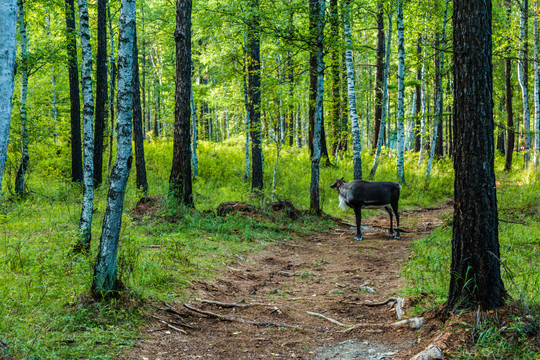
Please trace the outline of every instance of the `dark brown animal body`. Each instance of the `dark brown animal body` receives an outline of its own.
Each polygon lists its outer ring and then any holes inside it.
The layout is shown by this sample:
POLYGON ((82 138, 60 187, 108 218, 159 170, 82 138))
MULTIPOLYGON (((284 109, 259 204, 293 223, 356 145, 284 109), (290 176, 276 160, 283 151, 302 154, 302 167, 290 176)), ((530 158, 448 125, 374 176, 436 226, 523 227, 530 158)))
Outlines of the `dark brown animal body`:
POLYGON ((357 233, 354 240, 360 241, 363 237, 361 229, 361 209, 372 209, 385 208, 390 217, 390 228, 389 235, 397 239, 400 238, 398 206, 401 187, 398 183, 386 181, 378 182, 370 182, 362 180, 355 180, 351 182, 347 182, 342 179, 337 179, 335 183, 329 187, 337 189, 341 208, 350 207, 354 210, 356 219, 357 233), (393 220, 393 214, 395 214, 397 225, 396 234, 394 237, 393 220))

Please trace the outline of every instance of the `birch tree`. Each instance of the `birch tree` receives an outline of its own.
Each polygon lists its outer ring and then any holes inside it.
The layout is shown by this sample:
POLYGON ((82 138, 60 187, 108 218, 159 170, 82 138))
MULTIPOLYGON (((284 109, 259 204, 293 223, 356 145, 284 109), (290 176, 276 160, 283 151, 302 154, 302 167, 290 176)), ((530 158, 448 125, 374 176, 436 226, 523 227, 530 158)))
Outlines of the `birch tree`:
MULTIPOLYGON (((435 114, 435 123, 433 129, 433 133, 431 141, 430 149, 430 153, 427 166, 426 173, 426 180, 430 180, 431 169, 436 146, 437 139, 439 127, 439 125, 442 120, 443 96, 443 92, 442 87, 439 83, 439 90, 437 94, 435 114)), ((449 0, 446 0, 442 31, 442 35, 441 46, 444 50, 446 35, 447 16, 449 4, 449 0)), ((444 51, 441 51, 439 65, 438 63, 440 77, 439 78, 439 82, 442 83, 442 71, 444 68, 444 51)))
POLYGON ((82 208, 79 226, 79 240, 76 246, 76 250, 87 252, 90 250, 91 235, 91 229, 93 213, 94 181, 93 137, 93 126, 94 108, 91 73, 92 67, 92 55, 90 39, 89 18, 87 4, 86 0, 78 0, 79 10, 79 20, 81 47, 82 55, 81 76, 84 108, 83 106, 83 155, 84 159, 83 164, 83 193, 82 208))
POLYGON ((376 151, 374 159, 370 172, 370 178, 373 179, 376 173, 380 159, 381 150, 383 145, 384 140, 385 122, 387 112, 388 86, 388 76, 390 61, 391 49, 392 21, 393 11, 388 16, 388 35, 386 51, 386 59, 384 68, 383 79, 383 92, 382 105, 381 120, 379 130, 379 135, 377 136, 377 140, 376 151))
POLYGON ((102 184, 103 151, 104 133, 107 110, 107 92, 108 88, 107 81, 107 21, 106 23, 107 0, 97 0, 97 45, 96 68, 96 97, 95 120, 94 155, 93 153, 94 185, 98 187, 102 184))
POLYGON ((16 0, 0 0, 0 17, 2 20, 2 26, 0 26, 0 199, 1 197, 2 183, 7 157, 7 150, 9 139, 9 132, 12 109, 12 100, 14 88, 15 62, 17 43, 16 39, 18 6, 16 0))
POLYGON ((20 107, 21 131, 21 158, 15 181, 15 191, 17 195, 22 196, 24 195, 25 183, 25 176, 28 166, 29 157, 28 144, 27 121, 27 109, 28 73, 27 41, 25 18, 25 14, 22 0, 18 0, 19 14, 19 27, 21 50, 21 67, 20 65, 22 76, 21 84, 20 107))
POLYGON ((523 124, 525 136, 524 137, 524 145, 525 153, 524 151, 525 166, 527 166, 530 160, 530 155, 529 151, 531 147, 530 120, 529 100, 528 79, 528 13, 529 9, 528 4, 528 0, 522 0, 521 4, 520 19, 520 34, 519 38, 520 44, 520 48, 518 60, 518 81, 521 88, 523 109, 523 124))
POLYGON ((192 65, 191 52, 191 22, 192 0, 177 0, 175 40, 176 44, 176 79, 175 102, 175 117, 174 132, 173 155, 172 167, 169 182, 170 190, 172 194, 181 204, 189 207, 193 207, 191 160, 191 106, 190 102, 191 98, 191 69, 192 65))
POLYGON ((355 80, 353 62, 351 34, 351 21, 350 0, 346 0, 344 7, 345 15, 344 30, 346 42, 346 50, 345 54, 346 59, 347 79, 347 88, 349 108, 349 115, 351 122, 353 149, 353 156, 354 180, 362 180, 361 140, 360 131, 356 106, 355 85, 355 80))
POLYGON ((314 214, 320 215, 319 191, 319 187, 321 151, 321 144, 323 105, 324 77, 324 24, 325 0, 310 0, 310 11, 315 15, 316 41, 316 48, 315 59, 317 79, 316 94, 314 108, 313 150, 311 166, 310 201, 310 211, 314 214))
POLYGON ((539 9, 538 4, 538 0, 535 1, 534 24, 534 97, 535 111, 534 118, 535 122, 534 161, 535 167, 539 167, 540 139, 540 84, 539 63, 538 65, 539 57, 539 50, 538 17, 538 13, 539 9))
MULTIPOLYGON (((379 141, 380 127, 385 128, 381 125, 382 115, 384 108, 383 103, 384 89, 385 53, 383 8, 382 1, 379 0, 377 4, 377 14, 376 18, 377 24, 377 39, 376 62, 375 87, 375 97, 374 105, 375 103, 373 126, 373 135, 372 148, 376 151, 379 141)), ((391 28, 387 33, 391 34, 391 28)))
POLYGON ((405 183, 404 162, 405 141, 404 124, 404 100, 405 96, 404 92, 405 62, 404 36, 403 15, 403 0, 397 0, 397 25, 398 47, 398 87, 397 132, 397 177, 401 183, 405 183))
POLYGON ((135 27, 135 0, 122 0, 121 4, 119 34, 118 59, 118 105, 117 128, 117 149, 116 160, 111 172, 109 189, 98 254, 94 270, 94 277, 92 287, 92 293, 97 298, 106 297, 117 290, 117 254, 126 186, 132 163, 132 128, 131 124, 133 100, 132 77, 132 65, 133 43, 135 27))

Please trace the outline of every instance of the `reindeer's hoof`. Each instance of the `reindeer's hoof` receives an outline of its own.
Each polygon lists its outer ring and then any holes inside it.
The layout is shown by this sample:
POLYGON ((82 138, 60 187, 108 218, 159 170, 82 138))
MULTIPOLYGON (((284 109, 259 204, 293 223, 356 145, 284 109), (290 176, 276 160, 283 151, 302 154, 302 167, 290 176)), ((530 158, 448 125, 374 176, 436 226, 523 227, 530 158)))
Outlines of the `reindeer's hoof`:
POLYGON ((361 236, 356 236, 354 239, 354 241, 359 241, 363 240, 363 235, 359 235, 361 236))
POLYGON ((389 232, 388 236, 391 237, 395 237, 394 234, 394 232, 389 232))
POLYGON ((394 236, 394 239, 398 239, 397 240, 401 239, 401 238, 400 234, 396 234, 398 235, 394 236))

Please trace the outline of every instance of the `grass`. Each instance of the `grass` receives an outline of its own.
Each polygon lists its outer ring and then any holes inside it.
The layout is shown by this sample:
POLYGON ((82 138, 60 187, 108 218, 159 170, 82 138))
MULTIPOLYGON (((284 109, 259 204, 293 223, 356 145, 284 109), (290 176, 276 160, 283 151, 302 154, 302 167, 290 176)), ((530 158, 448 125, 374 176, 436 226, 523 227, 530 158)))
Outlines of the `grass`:
MULTIPOLYGON (((224 201, 243 201, 264 209, 271 200, 271 184, 276 158, 276 149, 273 143, 265 145, 264 192, 255 195, 243 180, 245 170, 243 137, 237 137, 218 144, 201 141, 199 147, 199 176, 193 183, 196 211, 177 206, 167 195, 172 149, 172 143, 165 141, 155 141, 145 144, 150 192, 158 201, 159 212, 136 218, 130 213, 142 195, 135 187, 135 173, 131 174, 127 189, 118 260, 119 275, 126 288, 121 298, 107 302, 91 302, 88 296, 106 202, 107 189, 105 185, 95 193, 92 249, 88 256, 73 254, 71 250, 77 238, 81 204, 81 186, 69 182, 68 146, 38 145, 32 156, 27 185, 30 192, 26 198, 17 200, 6 194, 0 202, 0 339, 7 347, 0 346, 0 356, 33 359, 117 359, 124 349, 136 343, 139 330, 145 323, 144 313, 156 301, 182 301, 188 298, 190 285, 195 281, 217 276, 227 264, 261 250, 271 242, 291 239, 294 233, 308 234, 329 229, 332 224, 326 219, 304 216, 297 222, 267 210, 264 217, 230 215, 224 218, 215 215, 215 208, 224 201)), ((534 239, 534 232, 538 233, 538 214, 532 210, 536 201, 529 193, 534 190, 539 194, 534 175, 516 171, 503 179, 507 187, 499 191, 501 217, 527 222, 526 226, 508 223, 501 226, 501 239, 505 264, 513 271, 516 282, 531 304, 538 304, 538 271, 532 267, 531 254, 538 257, 538 238, 534 239), (517 200, 514 191, 519 191, 523 198, 517 200)), ((406 290, 411 294, 432 294, 433 303, 440 303, 446 297, 450 228, 444 226, 429 237, 414 244, 416 255, 408 267, 407 277, 418 286, 406 290)), ((434 163, 430 183, 425 182, 425 164, 417 167, 417 154, 407 154, 405 166, 407 183, 402 191, 401 208, 433 207, 443 204, 453 196, 453 174, 451 160, 441 160, 434 163)), ((286 148, 282 150, 277 174, 275 198, 288 200, 303 211, 309 207, 310 162, 307 149, 286 148)), ((349 153, 334 166, 321 168, 321 206, 324 212, 353 221, 353 212, 339 210, 335 193, 328 187, 338 178, 352 179, 352 157, 349 153)), ((395 157, 384 155, 375 180, 396 180, 395 157)), ((8 166, 3 189, 9 191, 14 179, 15 166, 8 166)), ((373 159, 367 151, 363 155, 363 173, 368 175, 373 159)), ((310 275, 307 269, 304 278, 309 279, 310 275)), ((325 264, 313 263, 314 268, 325 264)))

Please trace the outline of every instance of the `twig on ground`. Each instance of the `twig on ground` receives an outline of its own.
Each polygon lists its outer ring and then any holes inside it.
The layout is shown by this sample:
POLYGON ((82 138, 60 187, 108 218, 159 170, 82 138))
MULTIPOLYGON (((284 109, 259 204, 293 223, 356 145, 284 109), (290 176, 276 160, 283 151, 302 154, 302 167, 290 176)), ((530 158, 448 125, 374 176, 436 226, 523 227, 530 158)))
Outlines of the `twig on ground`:
POLYGON ((194 312, 212 317, 224 321, 236 322, 250 324, 260 326, 268 326, 285 327, 292 328, 298 330, 305 330, 297 326, 285 323, 278 323, 270 321, 257 321, 242 319, 243 318, 230 317, 215 313, 198 309, 193 307, 188 304, 184 303, 183 306, 190 310, 194 312))
POLYGON ((391 297, 386 300, 381 302, 374 303, 369 300, 365 300, 364 305, 372 307, 385 305, 389 303, 390 302, 394 301, 394 302, 398 299, 394 297, 391 297))
POLYGON ((157 320, 165 325, 170 328, 177 331, 182 333, 186 335, 187 335, 187 332, 184 330, 176 327, 164 320, 159 318, 153 315, 149 315, 153 318, 157 320))
POLYGON ((338 321, 331 318, 325 316, 319 313, 312 312, 303 310, 299 310, 295 309, 293 310, 301 311, 307 314, 312 316, 319 317, 337 325, 343 327, 349 327, 353 325, 350 325, 344 324, 338 321))
POLYGON ((528 225, 525 222, 513 221, 501 219, 499 217, 498 221, 501 222, 516 224, 523 225, 528 225))

